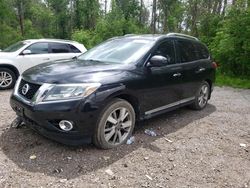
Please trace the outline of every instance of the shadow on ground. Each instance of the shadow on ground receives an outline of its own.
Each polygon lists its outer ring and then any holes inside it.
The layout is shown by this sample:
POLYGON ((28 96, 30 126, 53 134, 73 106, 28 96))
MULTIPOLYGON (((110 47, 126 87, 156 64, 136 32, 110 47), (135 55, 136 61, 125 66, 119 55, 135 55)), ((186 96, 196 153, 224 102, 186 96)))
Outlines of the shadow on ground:
POLYGON ((93 145, 89 145, 78 147, 70 147, 59 144, 42 137, 28 128, 24 127, 20 129, 8 128, 1 134, 0 141, 0 146, 6 156, 22 169, 31 172, 45 173, 45 175, 71 179, 90 172, 106 167, 111 164, 122 158, 128 154, 141 147, 147 148, 156 152, 162 152, 155 144, 151 143, 162 137, 178 130, 195 121, 205 117, 216 111, 215 105, 208 105, 207 108, 202 111, 193 111, 187 108, 182 108, 146 121, 139 123, 134 132, 134 135, 137 141, 132 145, 124 145, 118 148, 110 150, 102 150, 96 149, 93 145), (152 128, 160 135, 156 137, 151 137, 143 133, 146 128, 152 128), (30 160, 30 155, 36 155, 36 160, 30 160))

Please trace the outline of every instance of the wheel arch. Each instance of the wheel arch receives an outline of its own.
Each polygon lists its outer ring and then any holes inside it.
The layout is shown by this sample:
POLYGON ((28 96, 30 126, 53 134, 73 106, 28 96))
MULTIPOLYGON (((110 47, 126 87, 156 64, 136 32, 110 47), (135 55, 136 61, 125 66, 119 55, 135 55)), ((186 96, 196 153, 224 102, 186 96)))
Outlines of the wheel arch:
POLYGON ((209 85, 210 88, 209 99, 211 98, 212 86, 212 80, 208 79, 203 80, 206 81, 209 85))
POLYGON ((0 64, 0 68, 5 68, 9 69, 15 73, 17 79, 20 75, 20 74, 18 70, 15 66, 7 64, 0 64))
POLYGON ((117 98, 125 100, 131 104, 135 111, 136 119, 137 120, 141 119, 140 118, 140 105, 139 101, 137 97, 131 94, 124 92, 119 91, 117 92, 116 92, 110 95, 106 98, 106 101, 109 101, 114 99, 117 98))

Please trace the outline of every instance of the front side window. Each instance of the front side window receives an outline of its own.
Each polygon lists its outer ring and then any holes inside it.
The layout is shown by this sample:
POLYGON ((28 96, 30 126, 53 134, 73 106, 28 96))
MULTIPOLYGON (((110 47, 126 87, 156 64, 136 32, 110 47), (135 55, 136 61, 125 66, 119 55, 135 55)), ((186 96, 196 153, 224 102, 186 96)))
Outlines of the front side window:
POLYGON ((20 41, 22 42, 18 42, 10 46, 3 50, 3 52, 14 52, 25 46, 27 43, 28 42, 20 41))
POLYGON ((47 54, 48 52, 48 43, 44 43, 46 42, 42 43, 36 43, 31 45, 27 48, 26 49, 26 50, 30 50, 31 52, 31 54, 47 54))
POLYGON ((177 41, 178 50, 179 52, 180 60, 182 63, 194 61, 198 59, 196 55, 197 54, 196 49, 192 42, 184 40, 179 40, 181 41, 177 41))
POLYGON ((173 41, 167 41, 163 42, 163 43, 159 45, 154 54, 155 55, 159 55, 163 56, 167 58, 169 62, 169 64, 175 64, 175 53, 173 41))
POLYGON ((68 44, 58 43, 50 43, 50 49, 51 53, 69 53, 71 52, 69 47, 68 44))
POLYGON ((91 49, 80 56, 79 57, 80 60, 88 60, 101 62, 116 63, 122 63, 126 64, 134 62, 138 60, 149 51, 150 47, 151 49, 154 44, 154 41, 152 40, 128 38, 119 38, 121 39, 117 39, 109 40, 91 49))

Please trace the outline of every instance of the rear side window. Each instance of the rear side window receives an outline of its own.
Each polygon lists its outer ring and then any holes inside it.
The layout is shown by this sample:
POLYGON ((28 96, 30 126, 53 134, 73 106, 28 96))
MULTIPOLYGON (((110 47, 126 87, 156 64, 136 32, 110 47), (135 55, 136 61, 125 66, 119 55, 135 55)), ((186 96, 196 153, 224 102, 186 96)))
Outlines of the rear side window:
POLYGON ((204 45, 199 43, 195 43, 196 50, 198 59, 207 59, 209 57, 209 53, 207 49, 204 45))
POLYGON ((50 53, 70 53, 71 51, 68 45, 69 44, 57 43, 50 43, 50 53))
POLYGON ((48 43, 44 43, 46 42, 42 43, 36 43, 31 45, 27 48, 26 49, 26 50, 30 50, 31 52, 31 54, 47 54, 48 52, 48 43))
POLYGON ((166 41, 162 43, 161 43, 156 50, 154 54, 155 55, 160 55, 166 57, 170 62, 170 64, 174 64, 175 62, 175 53, 173 41, 166 41))
POLYGON ((72 53, 81 53, 81 51, 77 48, 74 46, 70 44, 69 45, 72 53))
POLYGON ((198 59, 199 58, 195 55, 197 54, 196 49, 193 43, 189 41, 179 40, 181 41, 177 41, 178 50, 179 52, 180 60, 182 63, 194 61, 198 59))

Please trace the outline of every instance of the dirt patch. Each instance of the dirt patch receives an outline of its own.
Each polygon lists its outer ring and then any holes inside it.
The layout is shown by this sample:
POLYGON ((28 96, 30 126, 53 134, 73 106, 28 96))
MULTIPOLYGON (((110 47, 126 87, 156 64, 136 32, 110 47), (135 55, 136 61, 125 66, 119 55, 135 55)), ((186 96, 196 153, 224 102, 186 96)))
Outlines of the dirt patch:
POLYGON ((138 124, 134 133, 135 143, 131 145, 124 145, 116 149, 108 150, 99 150, 91 145, 76 147, 67 147, 42 137, 26 127, 19 129, 10 128, 10 123, 16 117, 9 105, 10 91, 0 91, 0 187, 107 187, 230 187, 250 187, 250 90, 241 90, 229 88, 216 88, 207 108, 202 111, 193 111, 185 107, 138 124), (144 129, 152 128, 160 135, 154 138, 144 134, 144 129))

